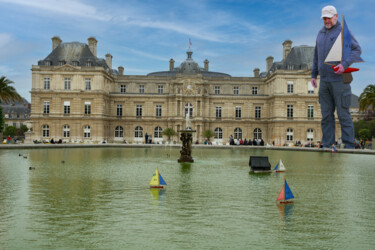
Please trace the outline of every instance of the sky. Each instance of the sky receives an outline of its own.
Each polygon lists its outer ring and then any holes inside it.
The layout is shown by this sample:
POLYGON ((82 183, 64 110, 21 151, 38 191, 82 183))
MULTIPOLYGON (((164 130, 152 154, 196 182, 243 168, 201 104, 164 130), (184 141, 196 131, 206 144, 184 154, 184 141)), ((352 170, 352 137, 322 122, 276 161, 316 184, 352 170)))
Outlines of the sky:
POLYGON ((337 9, 340 21, 343 13, 350 30, 361 46, 363 62, 351 66, 360 68, 359 72, 353 73, 352 92, 359 96, 368 84, 375 84, 375 1, 371 0, 310 1, 276 0, 130 0, 0 0, 0 76, 4 75, 15 83, 13 85, 19 93, 29 101, 32 82, 31 66, 47 57, 52 50, 52 37, 58 35, 64 43, 76 41, 87 44, 87 38, 93 36, 98 40, 97 51, 98 57, 105 58, 105 54, 110 53, 113 57, 113 69, 122 65, 125 69, 124 74, 133 75, 145 75, 152 72, 169 70, 169 60, 173 58, 177 67, 185 60, 190 38, 192 44, 193 58, 202 68, 204 59, 210 60, 210 71, 222 72, 235 76, 253 76, 253 68, 260 68, 261 72, 266 70, 266 57, 273 56, 275 61, 282 61, 282 43, 288 39, 293 41, 293 46, 307 45, 315 46, 316 35, 323 25, 320 10, 327 5, 334 5, 337 9))

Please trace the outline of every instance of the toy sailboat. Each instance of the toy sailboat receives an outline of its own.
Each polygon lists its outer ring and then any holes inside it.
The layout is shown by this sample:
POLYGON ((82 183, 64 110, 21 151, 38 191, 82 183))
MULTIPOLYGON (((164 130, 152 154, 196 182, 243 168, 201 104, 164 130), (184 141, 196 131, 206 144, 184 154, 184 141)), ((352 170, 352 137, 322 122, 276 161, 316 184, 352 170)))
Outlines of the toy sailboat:
MULTIPOLYGON (((324 63, 328 64, 332 64, 328 62, 340 62, 340 63, 345 60, 348 56, 350 56, 352 41, 352 37, 350 32, 344 19, 344 15, 343 14, 342 21, 342 29, 331 49, 328 54, 324 62, 324 63)), ((349 73, 360 70, 357 68, 352 68, 348 67, 344 72, 345 73, 349 73)), ((360 57, 355 61, 358 62, 364 62, 362 58, 360 57)), ((336 65, 332 65, 333 70, 336 71, 336 65)))
POLYGON ((280 201, 281 204, 293 203, 293 201, 289 200, 294 198, 294 196, 292 192, 287 183, 286 178, 285 181, 281 190, 278 196, 277 201, 280 201))
POLYGON ((331 148, 332 153, 337 153, 337 150, 335 146, 333 144, 331 148))
POLYGON ((163 178, 162 177, 158 170, 158 168, 157 168, 153 175, 153 176, 149 184, 150 186, 150 188, 164 188, 165 185, 167 185, 163 178))
POLYGON ((273 170, 276 172, 285 172, 286 169, 281 159, 280 160, 278 164, 277 164, 273 170))

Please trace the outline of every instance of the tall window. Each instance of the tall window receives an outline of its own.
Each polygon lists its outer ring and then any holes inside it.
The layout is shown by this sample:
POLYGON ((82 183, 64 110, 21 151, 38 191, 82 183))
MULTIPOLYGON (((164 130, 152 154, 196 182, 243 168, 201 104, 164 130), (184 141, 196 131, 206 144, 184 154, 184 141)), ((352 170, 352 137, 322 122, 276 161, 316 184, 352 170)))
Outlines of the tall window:
POLYGON ((43 108, 43 113, 45 114, 49 114, 50 112, 50 102, 48 101, 44 101, 43 108))
POLYGON ((123 136, 123 127, 121 126, 117 126, 115 129, 115 138, 122 138, 123 136))
POLYGON ((44 78, 44 88, 45 90, 49 90, 50 88, 50 79, 51 78, 48 77, 44 78))
POLYGON ((162 115, 162 105, 156 105, 156 117, 161 117, 162 115))
POLYGON ((241 119, 241 107, 240 106, 236 106, 235 111, 235 118, 239 119, 240 117, 241 119))
POLYGON ((255 109, 255 119, 261 119, 261 106, 256 106, 255 109))
POLYGON ((293 105, 289 104, 287 106, 287 117, 288 119, 292 119, 293 117, 293 105))
POLYGON ((42 133, 43 137, 49 137, 49 125, 43 125, 42 129, 42 133))
POLYGON ((66 138, 70 137, 70 126, 68 125, 64 125, 63 128, 63 137, 66 138))
POLYGON ((85 102, 84 107, 84 114, 87 115, 91 114, 91 102, 85 102))
POLYGON ((216 139, 222 139, 223 135, 222 129, 218 127, 219 128, 215 128, 214 133, 215 134, 214 137, 216 139))
POLYGON ((70 101, 64 101, 64 114, 70 114, 70 101))
POLYGON ((85 90, 91 90, 91 78, 85 78, 85 90))
POLYGON ((314 130, 310 128, 307 130, 307 141, 311 141, 310 142, 314 140, 314 130))
POLYGON ((220 86, 216 86, 214 87, 215 95, 219 95, 220 94, 220 90, 221 90, 220 86))
POLYGON ((222 118, 222 107, 221 106, 217 106, 216 109, 216 118, 222 118))
POLYGON ((235 95, 239 95, 239 87, 238 86, 234 86, 233 89, 233 94, 235 95))
POLYGON ((241 139, 242 137, 242 129, 240 128, 235 128, 234 131, 234 139, 241 139))
POLYGON ((140 94, 144 93, 144 85, 139 85, 139 93, 142 93, 140 94))
POLYGON ((294 88, 293 83, 292 81, 288 81, 287 84, 287 93, 289 93, 289 94, 294 92, 294 88))
POLYGON ((91 136, 91 127, 88 125, 87 124, 84 128, 84 138, 90 138, 91 136))
POLYGON ((135 138, 142 138, 143 136, 143 128, 141 126, 137 126, 135 129, 135 138))
POLYGON ((190 118, 193 117, 193 105, 191 103, 187 103, 186 105, 185 103, 185 118, 189 110, 189 116, 190 118))
POLYGON ((158 94, 163 94, 164 92, 164 86, 162 85, 158 85, 158 94))
POLYGON ((252 87, 252 95, 258 95, 258 87, 252 87))
POLYGON ((70 90, 71 88, 71 78, 64 78, 64 89, 66 90, 70 90))
POLYGON ((119 117, 122 116, 123 112, 122 108, 122 104, 117 104, 117 111, 116 115, 119 117))
POLYGON ((142 105, 138 104, 137 106, 136 104, 136 115, 137 117, 141 117, 142 115, 142 105))
POLYGON ((154 130, 154 138, 162 138, 162 132, 163 132, 162 128, 158 126, 158 128, 157 126, 154 130))
POLYGON ((120 92, 122 93, 126 93, 126 85, 121 85, 120 88, 120 92))
POLYGON ((314 117, 314 105, 308 105, 307 115, 309 119, 315 118, 314 117))
POLYGON ((254 136, 254 139, 260 139, 258 140, 262 139, 262 130, 259 128, 255 128, 253 132, 254 136))
POLYGON ((312 84, 311 81, 308 81, 308 94, 313 94, 314 93, 314 89, 315 89, 312 84))
POLYGON ((288 128, 286 133, 286 137, 287 141, 293 141, 293 137, 294 133, 292 128, 288 128))

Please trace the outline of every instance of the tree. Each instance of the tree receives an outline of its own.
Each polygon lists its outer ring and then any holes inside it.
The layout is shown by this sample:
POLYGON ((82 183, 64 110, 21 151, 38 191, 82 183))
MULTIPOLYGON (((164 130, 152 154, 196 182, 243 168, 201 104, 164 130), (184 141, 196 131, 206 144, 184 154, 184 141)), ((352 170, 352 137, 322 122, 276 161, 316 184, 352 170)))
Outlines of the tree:
POLYGON ((205 130, 203 133, 203 136, 208 139, 209 142, 210 140, 210 138, 214 136, 214 134, 211 130, 207 129, 209 130, 205 130))
POLYGON ((0 134, 3 130, 4 126, 4 118, 2 112, 2 108, 0 105, 0 134))
POLYGON ((359 101, 360 111, 367 111, 371 106, 372 111, 374 111, 375 109, 375 84, 371 85, 371 84, 367 86, 361 94, 358 100, 359 101))
POLYGON ((361 129, 359 132, 359 137, 360 139, 364 139, 365 141, 369 139, 371 139, 371 131, 368 129, 361 129))
POLYGON ((168 142, 170 142, 171 137, 172 137, 178 134, 171 128, 166 128, 168 129, 163 130, 162 134, 168 137, 168 142))
POLYGON ((7 127, 6 127, 4 131, 4 135, 7 136, 14 137, 17 133, 17 128, 14 126, 9 126, 7 127))
POLYGON ((15 83, 14 82, 8 79, 7 80, 5 76, 2 76, 0 79, 0 102, 8 103, 12 101, 23 101, 22 97, 18 94, 14 87, 8 85, 15 83))

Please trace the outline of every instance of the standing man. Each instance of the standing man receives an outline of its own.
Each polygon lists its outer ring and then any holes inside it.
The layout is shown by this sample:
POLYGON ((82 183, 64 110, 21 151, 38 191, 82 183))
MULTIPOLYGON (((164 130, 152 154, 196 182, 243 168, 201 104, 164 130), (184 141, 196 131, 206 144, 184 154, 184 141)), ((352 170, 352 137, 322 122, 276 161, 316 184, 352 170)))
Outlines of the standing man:
POLYGON ((317 76, 320 75, 319 100, 321 107, 322 118, 321 125, 323 135, 322 139, 323 147, 328 148, 332 146, 335 142, 335 118, 334 113, 336 108, 341 127, 342 141, 345 145, 345 148, 354 149, 354 129, 352 119, 349 112, 349 108, 351 103, 351 85, 343 83, 343 72, 355 61, 360 57, 361 49, 356 39, 352 36, 351 52, 347 58, 335 67, 335 72, 330 65, 323 64, 331 48, 342 29, 341 23, 337 20, 338 16, 335 6, 327 6, 322 9, 322 16, 324 27, 318 32, 314 54, 314 58, 311 76, 311 82, 315 89, 317 86, 317 76))

